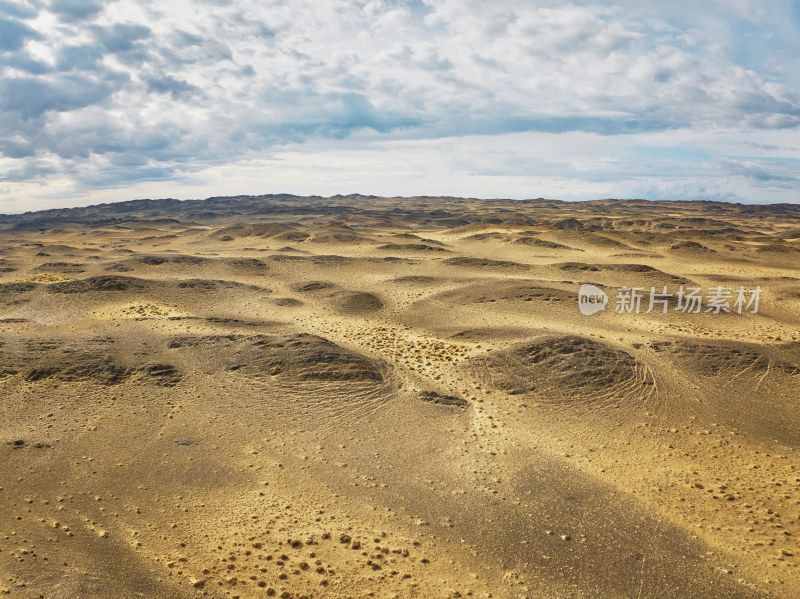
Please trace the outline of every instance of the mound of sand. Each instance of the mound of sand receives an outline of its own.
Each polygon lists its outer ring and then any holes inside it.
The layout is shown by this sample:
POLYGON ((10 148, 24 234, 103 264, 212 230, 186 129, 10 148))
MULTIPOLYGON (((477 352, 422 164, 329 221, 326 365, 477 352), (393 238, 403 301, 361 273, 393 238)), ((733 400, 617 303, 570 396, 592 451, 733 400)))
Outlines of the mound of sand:
POLYGON ((531 235, 524 235, 515 239, 514 243, 534 247, 538 247, 546 249, 562 250, 581 251, 570 247, 560 243, 549 241, 535 237, 531 235))
POLYGON ((78 263, 56 262, 42 264, 33 269, 33 272, 40 273, 69 274, 77 274, 85 272, 86 265, 78 263))
POLYGON ((711 252, 713 251, 699 242, 691 241, 682 241, 677 243, 670 246, 670 250, 695 250, 711 252))
POLYGON ((73 382, 87 382, 104 386, 119 385, 134 377, 142 381, 164 387, 172 387, 182 380, 182 374, 173 365, 145 362, 136 362, 129 359, 113 339, 89 339, 79 342, 57 339, 33 340, 21 345, 16 344, 13 354, 5 352, 1 357, 5 363, 1 368, 19 375, 28 383, 37 383, 48 381, 73 382))
POLYGON ((367 237, 351 233, 334 233, 330 234, 322 234, 316 235, 308 240, 313 243, 324 243, 347 244, 359 244, 373 241, 372 239, 367 237))
POLYGON ((438 246, 434 246, 422 243, 408 243, 404 244, 392 243, 384 244, 377 247, 378 250, 386 251, 417 252, 448 252, 448 249, 438 246))
POLYGON ((628 400, 639 401, 651 393, 654 383, 652 376, 630 353, 587 338, 571 336, 549 337, 520 345, 508 350, 503 350, 486 358, 483 363, 490 373, 494 386, 512 395, 535 393, 540 400, 548 402, 619 402, 628 400))
POLYGON ((441 394, 434 391, 425 391, 420 393, 419 397, 423 401, 437 405, 452 407, 466 407, 469 403, 462 398, 456 396, 441 394))
POLYGON ((217 239, 232 239, 248 237, 273 237, 285 233, 294 229, 291 225, 280 223, 245 223, 224 227, 214 232, 211 236, 217 239))
POLYGON ((334 283, 323 281, 312 281, 310 282, 305 282, 295 286, 294 290, 298 292, 304 293, 320 291, 332 289, 336 287, 334 283))
POLYGON ((525 267, 525 265, 516 262, 510 261, 495 260, 486 258, 466 257, 454 257, 443 260, 442 263, 453 266, 476 268, 516 268, 525 267))
POLYGON ((716 376, 722 374, 738 376, 746 372, 782 371, 790 375, 800 375, 800 366, 784 360, 772 358, 765 352, 759 348, 743 345, 736 346, 715 344, 707 342, 701 343, 686 341, 661 343, 660 348, 668 348, 677 357, 688 362, 691 369, 700 374, 710 376, 716 376))
POLYGON ((376 312, 382 309, 384 305, 382 300, 375 294, 367 292, 355 292, 343 291, 333 295, 332 300, 334 307, 339 311, 345 313, 363 313, 376 312))
POLYGON ((346 350, 334 343, 319 336, 306 334, 248 336, 229 334, 227 335, 181 336, 172 338, 167 345, 172 350, 191 350, 193 354, 202 352, 202 358, 198 356, 194 359, 201 359, 207 371, 220 370, 234 371, 257 377, 270 377, 281 376, 299 380, 383 381, 382 367, 379 363, 346 350))
POLYGON ((406 275, 408 276, 397 277, 392 279, 392 282, 406 284, 420 284, 422 285, 434 283, 444 280, 439 278, 431 276, 425 275, 406 275))
POLYGON ((113 292, 140 291, 150 287, 153 282, 143 279, 125 276, 110 276, 100 276, 60 283, 55 283, 48 286, 48 291, 52 293, 65 294, 82 294, 96 292, 113 292))

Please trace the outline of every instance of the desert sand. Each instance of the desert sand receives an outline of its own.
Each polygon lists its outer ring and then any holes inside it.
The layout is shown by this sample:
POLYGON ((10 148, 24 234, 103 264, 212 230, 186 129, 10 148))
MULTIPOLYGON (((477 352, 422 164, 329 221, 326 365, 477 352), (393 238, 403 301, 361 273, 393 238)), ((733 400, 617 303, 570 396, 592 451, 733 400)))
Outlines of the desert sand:
POLYGON ((0 595, 23 598, 356 597, 711 598, 800 598, 800 206, 606 200, 580 203, 443 198, 309 197, 266 195, 189 201, 147 200, 0 217, 0 595), (677 290, 681 286, 762 288, 758 313, 615 313, 614 296, 620 286, 677 290), (598 286, 612 298, 605 311, 586 317, 578 309, 578 289, 584 282, 598 286))

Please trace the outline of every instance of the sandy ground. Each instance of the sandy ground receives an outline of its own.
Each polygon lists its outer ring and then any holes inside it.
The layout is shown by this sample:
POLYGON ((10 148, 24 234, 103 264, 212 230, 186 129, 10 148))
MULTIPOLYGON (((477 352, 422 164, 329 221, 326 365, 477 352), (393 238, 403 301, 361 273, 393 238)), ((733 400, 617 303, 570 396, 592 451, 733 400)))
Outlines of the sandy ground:
POLYGON ((205 202, 146 201, 0 218, 0 594, 24 598, 191 597, 267 597, 800 598, 800 211, 784 206, 749 207, 711 203, 484 201, 462 199, 268 196, 212 199, 205 202), (619 287, 677 291, 680 286, 762 288, 758 312, 688 314, 675 310, 619 314, 614 310, 619 287), (589 282, 611 297, 606 310, 587 317, 578 310, 578 288, 589 282))

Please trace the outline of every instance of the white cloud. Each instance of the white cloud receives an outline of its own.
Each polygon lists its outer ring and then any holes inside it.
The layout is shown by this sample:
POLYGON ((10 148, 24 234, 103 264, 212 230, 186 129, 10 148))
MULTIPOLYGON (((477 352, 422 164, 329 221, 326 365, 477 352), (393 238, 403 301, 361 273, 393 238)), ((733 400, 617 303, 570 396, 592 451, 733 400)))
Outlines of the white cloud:
MULTIPOLYGON (((191 2, 180 0, 165 3, 119 0, 104 6, 61 0, 37 11, 38 2, 13 13, 0 1, 0 13, 22 37, 0 55, 0 181, 6 180, 6 204, 13 207, 42 180, 56 182, 64 200, 101 189, 155 180, 181 188, 193 173, 201 178, 227 165, 244 174, 243 163, 262 153, 289 155, 297 165, 305 152, 318 158, 304 180, 352 181, 359 171, 314 145, 332 139, 351 159, 366 140, 404 157, 404 143, 437 144, 458 155, 470 156, 453 173, 499 187, 492 195, 517 195, 517 176, 554 186, 536 193, 570 195, 568 189, 593 189, 601 195, 634 175, 617 167, 644 138, 670 131, 694 131, 694 143, 709 145, 708 131, 722 131, 725 138, 796 130, 800 123, 800 94, 789 70, 783 79, 748 55, 732 41, 740 27, 772 27, 782 12, 750 0, 731 2, 733 17, 717 1, 698 7, 696 23, 685 22, 686 1, 552 2, 521 3, 508 0, 379 0, 191 2), (468 139, 512 141, 525 130, 556 147, 548 152, 548 174, 501 149, 489 175, 468 139), (571 132, 584 132, 585 138, 605 140, 584 153, 571 132), (334 163, 342 178, 334 178, 322 157, 334 163)), ((666 177, 711 177, 712 169, 661 161, 669 171, 653 189, 671 189, 666 177)), ((429 162, 406 176, 440 187, 448 170, 429 175, 429 162)), ((379 180, 392 180, 395 165, 371 161, 379 180)), ((756 180, 755 171, 739 170, 737 176, 756 180)))

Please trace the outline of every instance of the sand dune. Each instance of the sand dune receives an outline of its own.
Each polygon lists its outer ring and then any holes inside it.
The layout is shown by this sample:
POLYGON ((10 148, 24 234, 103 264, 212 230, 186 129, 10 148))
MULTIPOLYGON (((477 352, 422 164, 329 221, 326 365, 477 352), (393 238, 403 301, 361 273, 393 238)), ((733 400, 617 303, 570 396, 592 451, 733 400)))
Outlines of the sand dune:
POLYGON ((506 200, 267 195, 180 202, 152 200, 0 217, 0 453, 0 593, 15 597, 302 597, 759 598, 795 599, 800 587, 800 293, 800 207, 687 202, 506 200), (677 291, 681 287, 762 288, 758 313, 661 311, 615 312, 619 287, 677 291), (580 285, 593 284, 610 298, 605 310, 587 317, 577 309, 580 285))

